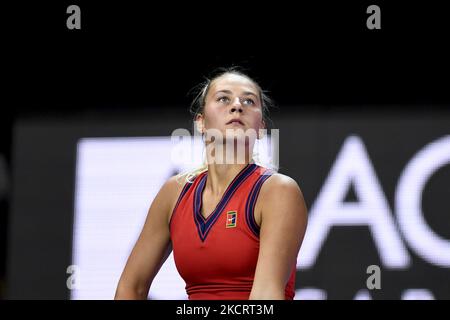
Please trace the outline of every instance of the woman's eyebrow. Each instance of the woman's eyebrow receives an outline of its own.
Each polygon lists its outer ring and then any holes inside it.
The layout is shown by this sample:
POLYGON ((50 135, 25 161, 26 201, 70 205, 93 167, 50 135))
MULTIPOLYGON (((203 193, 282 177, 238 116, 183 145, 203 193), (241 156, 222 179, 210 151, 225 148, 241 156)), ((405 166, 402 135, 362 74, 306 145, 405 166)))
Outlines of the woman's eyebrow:
POLYGON ((255 93, 248 91, 243 92, 244 95, 252 95, 256 97, 258 97, 255 93))
MULTIPOLYGON (((218 91, 214 94, 224 93, 228 94, 232 94, 233 93, 229 90, 220 90, 218 91)), ((252 95, 256 97, 259 97, 254 93, 249 91, 245 91, 244 90, 243 95, 252 95)))

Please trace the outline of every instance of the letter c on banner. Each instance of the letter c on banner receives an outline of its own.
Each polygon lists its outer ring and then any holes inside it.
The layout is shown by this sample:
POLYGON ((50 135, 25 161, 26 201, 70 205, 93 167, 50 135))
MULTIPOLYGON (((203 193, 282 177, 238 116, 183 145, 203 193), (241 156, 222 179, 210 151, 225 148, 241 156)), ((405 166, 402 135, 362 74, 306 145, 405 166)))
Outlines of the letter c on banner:
POLYGON ((430 228, 423 217, 422 206, 422 193, 425 186, 430 177, 440 168, 446 165, 450 164, 450 134, 431 143, 418 152, 407 165, 400 177, 396 192, 395 200, 398 223, 403 234, 412 249, 425 260, 433 264, 445 267, 450 267, 450 240, 443 239, 430 228))

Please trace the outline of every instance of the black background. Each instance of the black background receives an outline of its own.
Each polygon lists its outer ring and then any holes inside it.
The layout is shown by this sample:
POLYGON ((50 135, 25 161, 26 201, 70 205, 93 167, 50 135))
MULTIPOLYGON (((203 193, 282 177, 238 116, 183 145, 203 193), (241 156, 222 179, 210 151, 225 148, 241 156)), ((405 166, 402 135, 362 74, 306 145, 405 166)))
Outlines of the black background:
POLYGON ((51 115, 83 114, 95 110, 111 113, 124 109, 144 109, 162 106, 188 106, 192 98, 187 93, 216 67, 239 65, 247 69, 280 105, 312 105, 322 111, 338 106, 387 108, 442 108, 450 100, 448 91, 449 51, 446 41, 449 31, 444 5, 431 2, 344 2, 324 1, 301 3, 282 1, 270 3, 230 1, 224 4, 202 1, 193 3, 155 2, 151 4, 103 1, 58 1, 53 3, 22 2, 5 5, 1 22, 4 26, 2 69, 3 84, 1 125, 2 149, 9 163, 10 155, 11 125, 19 115, 51 115), (70 30, 66 28, 67 6, 77 4, 81 9, 81 30, 70 30), (377 4, 381 9, 381 30, 367 30, 367 6, 377 4))
POLYGON ((236 64, 246 67, 274 97, 280 104, 358 105, 402 104, 406 105, 441 104, 448 101, 446 86, 448 66, 448 51, 445 40, 449 34, 444 8, 432 3, 378 3, 381 9, 382 30, 370 30, 366 28, 366 9, 370 3, 348 3, 318 2, 314 5, 289 2, 282 2, 262 4, 257 2, 230 2, 214 5, 208 2, 184 3, 167 2, 150 5, 122 2, 80 2, 82 30, 67 30, 66 25, 68 2, 48 4, 24 4, 5 11, 7 26, 4 65, 6 82, 5 95, 15 111, 40 112, 47 110, 64 113, 103 107, 148 107, 164 105, 185 105, 191 101, 185 94, 215 67, 236 64))

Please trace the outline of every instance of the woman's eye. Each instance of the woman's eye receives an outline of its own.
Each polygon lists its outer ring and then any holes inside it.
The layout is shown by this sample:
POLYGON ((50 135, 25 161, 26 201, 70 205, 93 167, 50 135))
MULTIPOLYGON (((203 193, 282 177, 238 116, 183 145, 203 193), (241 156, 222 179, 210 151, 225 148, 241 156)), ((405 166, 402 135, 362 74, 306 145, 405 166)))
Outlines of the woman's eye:
POLYGON ((247 98, 249 99, 245 99, 244 102, 246 104, 254 105, 255 103, 253 99, 247 98))
POLYGON ((217 100, 218 102, 227 103, 229 101, 228 97, 219 97, 217 100))

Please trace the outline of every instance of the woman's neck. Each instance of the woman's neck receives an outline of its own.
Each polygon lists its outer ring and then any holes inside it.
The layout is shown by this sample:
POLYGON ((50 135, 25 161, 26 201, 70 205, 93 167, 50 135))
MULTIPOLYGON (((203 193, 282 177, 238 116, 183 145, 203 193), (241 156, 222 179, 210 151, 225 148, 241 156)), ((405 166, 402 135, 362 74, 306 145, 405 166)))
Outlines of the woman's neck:
POLYGON ((227 145, 220 142, 208 142, 206 145, 206 155, 208 167, 208 174, 205 188, 206 187, 210 195, 220 197, 237 174, 250 163, 254 163, 252 156, 254 143, 249 143, 248 140, 235 140, 227 145))
POLYGON ((205 188, 207 188, 209 194, 219 197, 223 194, 225 190, 240 171, 242 171, 249 163, 253 163, 253 160, 252 160, 243 164, 219 164, 213 163, 208 165, 208 174, 205 188))

